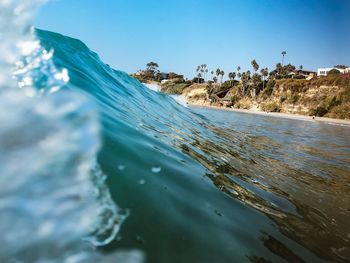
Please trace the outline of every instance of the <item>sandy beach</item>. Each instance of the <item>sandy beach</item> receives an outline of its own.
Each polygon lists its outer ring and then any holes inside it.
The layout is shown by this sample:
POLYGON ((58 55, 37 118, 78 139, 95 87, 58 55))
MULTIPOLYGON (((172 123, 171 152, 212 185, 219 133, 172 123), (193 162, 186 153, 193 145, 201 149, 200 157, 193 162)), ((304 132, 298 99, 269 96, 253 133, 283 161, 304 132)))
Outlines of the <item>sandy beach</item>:
POLYGON ((318 122, 348 126, 350 127, 350 120, 344 119, 338 119, 323 117, 315 117, 296 114, 281 113, 275 112, 264 112, 252 109, 251 110, 241 109, 228 108, 215 106, 204 105, 192 104, 188 103, 189 106, 192 107, 207 108, 211 108, 221 110, 237 112, 249 114, 253 114, 266 116, 282 118, 301 120, 305 121, 318 122))

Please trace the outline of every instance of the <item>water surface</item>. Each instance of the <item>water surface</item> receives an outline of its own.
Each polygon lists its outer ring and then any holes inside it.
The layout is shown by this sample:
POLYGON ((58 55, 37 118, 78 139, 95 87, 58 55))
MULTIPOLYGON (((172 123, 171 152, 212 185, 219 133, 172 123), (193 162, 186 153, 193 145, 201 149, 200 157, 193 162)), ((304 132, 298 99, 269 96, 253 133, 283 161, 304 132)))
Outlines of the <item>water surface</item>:
MULTIPOLYGON (((349 256, 348 243, 350 230, 349 223, 349 202, 350 142, 349 127, 312 122, 278 118, 209 109, 193 108, 194 112, 203 116, 209 136, 177 145, 186 156, 180 155, 173 149, 163 153, 160 161, 149 156, 153 162, 162 164, 162 172, 158 174, 146 173, 131 163, 128 171, 114 172, 116 176, 111 179, 110 185, 118 194, 117 200, 132 199, 123 205, 131 208, 132 215, 123 229, 121 241, 117 245, 129 246, 136 245, 146 249, 150 262, 263 262, 264 259, 273 262, 345 262, 349 256), (137 180, 143 178, 147 183, 141 186, 137 180), (123 191, 129 198, 124 198, 123 191)), ((146 157, 140 155, 140 160, 146 157)))
POLYGON ((68 70, 71 82, 65 87, 88 95, 98 108, 102 127, 102 147, 97 159, 101 168, 108 177, 108 185, 112 196, 119 206, 129 210, 130 214, 124 223, 117 239, 104 249, 107 253, 123 248, 127 249, 136 248, 144 251, 148 262, 334 262, 346 262, 350 257, 349 245, 350 233, 350 183, 350 127, 200 108, 185 108, 167 95, 150 90, 123 72, 115 70, 106 65, 80 41, 47 31, 37 31, 43 47, 55 49, 54 58, 55 64, 68 70))

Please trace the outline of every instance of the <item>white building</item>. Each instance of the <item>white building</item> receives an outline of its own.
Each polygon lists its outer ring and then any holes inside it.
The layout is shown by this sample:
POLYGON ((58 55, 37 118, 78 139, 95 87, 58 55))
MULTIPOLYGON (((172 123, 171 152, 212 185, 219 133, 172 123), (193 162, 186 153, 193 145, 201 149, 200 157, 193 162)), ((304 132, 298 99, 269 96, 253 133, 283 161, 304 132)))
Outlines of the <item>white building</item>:
POLYGON ((350 68, 344 68, 346 69, 340 68, 333 67, 329 68, 319 68, 317 72, 317 75, 320 76, 327 76, 329 71, 333 70, 333 69, 337 70, 342 74, 350 73, 350 68))

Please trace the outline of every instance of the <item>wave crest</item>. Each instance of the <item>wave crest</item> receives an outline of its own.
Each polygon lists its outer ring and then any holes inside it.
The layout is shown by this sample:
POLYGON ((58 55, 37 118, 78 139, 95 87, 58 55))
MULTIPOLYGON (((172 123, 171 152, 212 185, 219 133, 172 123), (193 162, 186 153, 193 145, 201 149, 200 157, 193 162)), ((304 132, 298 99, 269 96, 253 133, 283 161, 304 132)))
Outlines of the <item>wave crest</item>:
POLYGON ((30 23, 34 13, 43 1, 18 1, 0 0, 0 73, 0 124, 0 163, 2 164, 0 182, 0 230, 2 234, 0 240, 3 245, 0 251, 0 262, 95 262, 97 254, 87 248, 106 244, 113 240, 126 216, 118 208, 112 200, 105 184, 105 176, 96 164, 96 155, 100 147, 99 124, 98 115, 94 104, 81 94, 66 90, 55 93, 69 81, 67 69, 57 69, 52 60, 53 50, 47 52, 34 37, 30 28, 30 23), (85 237, 91 244, 82 241, 85 237))

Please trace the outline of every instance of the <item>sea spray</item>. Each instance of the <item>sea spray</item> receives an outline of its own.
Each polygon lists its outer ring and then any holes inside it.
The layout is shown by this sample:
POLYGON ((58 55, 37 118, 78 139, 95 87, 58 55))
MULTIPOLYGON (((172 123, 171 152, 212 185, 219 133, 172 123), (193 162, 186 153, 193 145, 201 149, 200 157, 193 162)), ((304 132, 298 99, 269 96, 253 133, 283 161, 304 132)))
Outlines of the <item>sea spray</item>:
POLYGON ((0 182, 0 239, 2 246, 0 253, 0 262, 90 262, 115 260, 119 257, 120 262, 125 262, 130 259, 136 262, 142 261, 142 254, 135 252, 106 257, 101 257, 92 250, 93 246, 105 245, 114 239, 126 214, 121 212, 114 203, 105 184, 105 177, 96 162, 96 155, 100 147, 99 130, 99 119, 94 104, 83 95, 72 91, 62 90, 58 92, 69 80, 67 69, 57 69, 52 60, 53 50, 46 51, 34 36, 30 24, 36 10, 45 1, 18 1, 0 0, 0 7, 0 144, 0 161, 1 165, 0 182))

